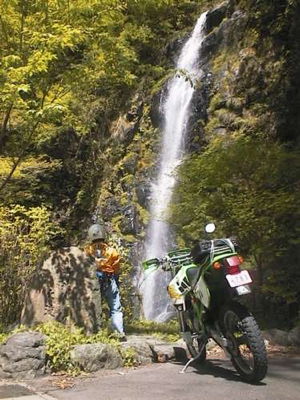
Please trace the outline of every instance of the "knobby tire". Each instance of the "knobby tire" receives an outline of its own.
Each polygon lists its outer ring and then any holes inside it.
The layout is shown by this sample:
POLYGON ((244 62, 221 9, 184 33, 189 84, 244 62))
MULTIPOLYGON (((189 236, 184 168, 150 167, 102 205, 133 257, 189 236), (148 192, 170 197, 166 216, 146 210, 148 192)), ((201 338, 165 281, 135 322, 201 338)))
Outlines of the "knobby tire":
POLYGON ((229 343, 229 351, 231 355, 231 360, 235 368, 245 382, 256 383, 262 380, 266 376, 267 370, 267 354, 263 338, 260 330, 254 318, 243 305, 234 302, 224 308, 221 314, 220 325, 222 326, 223 332, 229 343))

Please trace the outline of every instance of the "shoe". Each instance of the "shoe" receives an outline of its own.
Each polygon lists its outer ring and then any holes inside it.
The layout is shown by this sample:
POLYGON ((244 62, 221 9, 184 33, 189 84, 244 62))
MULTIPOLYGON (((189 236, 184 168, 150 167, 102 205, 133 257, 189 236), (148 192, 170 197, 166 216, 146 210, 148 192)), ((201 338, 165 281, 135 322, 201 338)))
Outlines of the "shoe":
POLYGON ((119 341, 122 342, 127 342, 127 337, 126 339, 125 333, 124 335, 120 336, 119 341))

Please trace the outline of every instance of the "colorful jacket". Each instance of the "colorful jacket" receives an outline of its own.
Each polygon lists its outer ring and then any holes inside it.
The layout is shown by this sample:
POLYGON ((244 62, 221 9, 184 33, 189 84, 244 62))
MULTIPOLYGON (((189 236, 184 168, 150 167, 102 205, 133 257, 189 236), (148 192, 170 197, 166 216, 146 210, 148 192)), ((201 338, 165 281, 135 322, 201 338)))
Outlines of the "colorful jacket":
POLYGON ((96 259, 97 270, 103 272, 110 274, 114 274, 118 275, 119 274, 121 258, 118 252, 114 248, 109 246, 105 243, 93 243, 85 247, 85 253, 90 256, 95 257, 96 259), (101 254, 101 259, 97 258, 97 249, 101 254))

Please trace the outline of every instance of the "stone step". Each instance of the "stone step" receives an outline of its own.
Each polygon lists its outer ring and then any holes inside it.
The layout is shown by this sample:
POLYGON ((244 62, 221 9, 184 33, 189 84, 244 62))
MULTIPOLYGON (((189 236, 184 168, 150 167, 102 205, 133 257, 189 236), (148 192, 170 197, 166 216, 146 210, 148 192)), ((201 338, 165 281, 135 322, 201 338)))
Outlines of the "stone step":
POLYGON ((19 383, 0 383, 0 399, 7 400, 55 400, 55 398, 46 394, 39 393, 25 384, 19 383))

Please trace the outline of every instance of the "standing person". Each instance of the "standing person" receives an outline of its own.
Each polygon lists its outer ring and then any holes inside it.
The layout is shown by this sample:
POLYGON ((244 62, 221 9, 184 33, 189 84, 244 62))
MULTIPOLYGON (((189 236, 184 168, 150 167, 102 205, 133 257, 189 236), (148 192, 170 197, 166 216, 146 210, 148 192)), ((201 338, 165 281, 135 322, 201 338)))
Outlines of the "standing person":
POLYGON ((96 274, 98 278, 100 286, 101 294, 107 301, 110 311, 111 322, 113 328, 120 336, 120 341, 126 341, 123 324, 123 315, 120 297, 119 286, 119 274, 121 257, 115 249, 107 244, 106 239, 106 234, 104 226, 99 224, 92 224, 88 231, 88 237, 90 244, 84 249, 87 255, 94 257, 96 264, 96 274))

